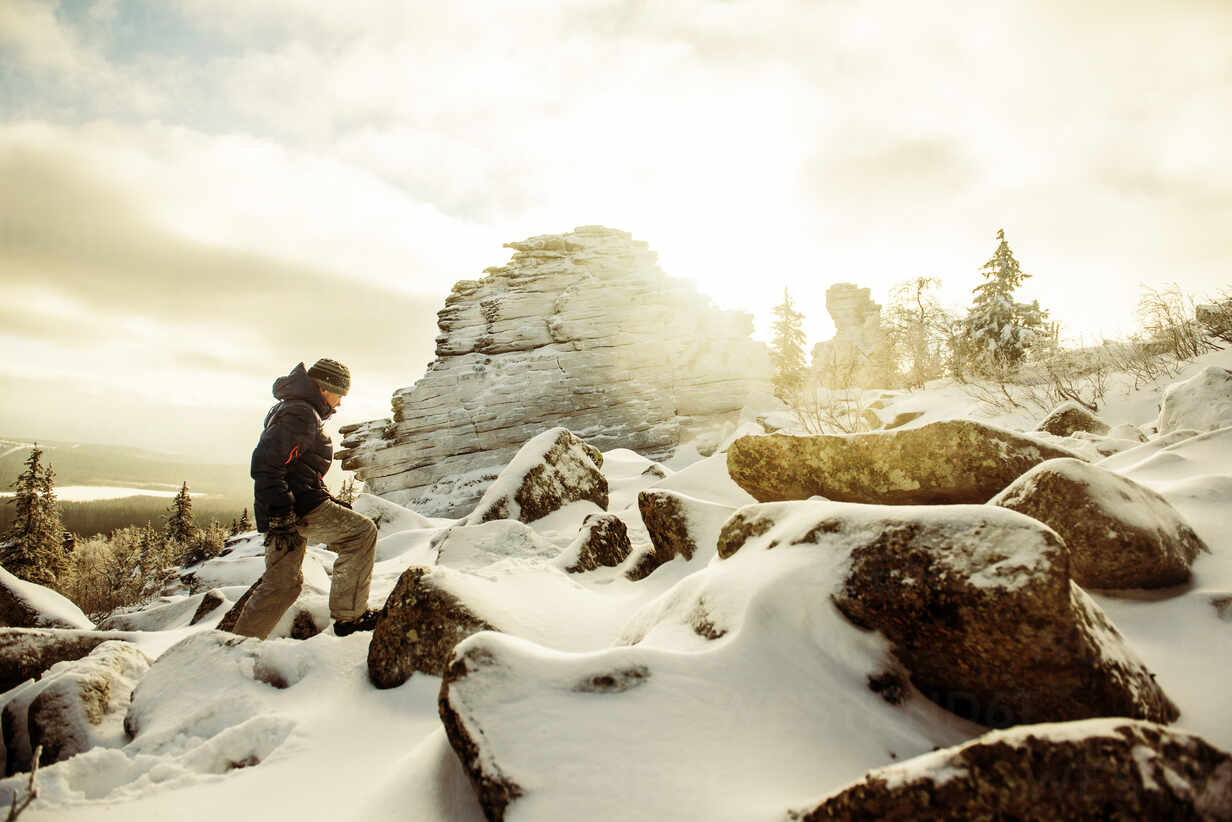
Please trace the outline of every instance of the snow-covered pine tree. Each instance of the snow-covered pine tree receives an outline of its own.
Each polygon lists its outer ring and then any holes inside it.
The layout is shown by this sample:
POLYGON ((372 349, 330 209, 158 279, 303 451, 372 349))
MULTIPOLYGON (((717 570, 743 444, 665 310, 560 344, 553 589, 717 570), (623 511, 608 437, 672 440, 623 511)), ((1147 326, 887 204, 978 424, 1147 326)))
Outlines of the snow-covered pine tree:
POLYGON ((980 270, 986 281, 974 289, 975 299, 966 319, 965 326, 967 341, 974 357, 989 357, 995 367, 1015 366, 1022 359, 1048 314, 1035 301, 1030 304, 1015 302, 1013 298, 1015 290, 1030 276, 1021 270, 1020 265, 1011 252, 1003 230, 997 232, 998 246, 993 256, 980 270))
POLYGON ((53 588, 68 565, 64 547, 64 530, 56 504, 54 485, 54 471, 51 466, 42 464, 43 451, 36 444, 25 462, 26 468, 12 485, 15 495, 11 501, 15 506, 15 518, 0 547, 0 564, 19 578, 53 588))
POLYGON ((196 540, 197 530, 193 523, 191 498, 189 494, 187 482, 184 482, 168 510, 166 517, 165 532, 168 541, 176 542, 183 546, 187 546, 196 540))
POLYGON ((247 507, 245 507, 239 520, 237 533, 242 533, 253 530, 254 526, 249 516, 247 507))
POLYGON ((774 335, 771 344, 771 358, 774 369, 773 383, 775 396, 790 406, 795 402, 804 386, 806 376, 805 357, 804 351, 806 339, 802 328, 804 315, 795 309, 788 292, 785 287, 783 302, 772 309, 776 319, 773 326, 774 335))

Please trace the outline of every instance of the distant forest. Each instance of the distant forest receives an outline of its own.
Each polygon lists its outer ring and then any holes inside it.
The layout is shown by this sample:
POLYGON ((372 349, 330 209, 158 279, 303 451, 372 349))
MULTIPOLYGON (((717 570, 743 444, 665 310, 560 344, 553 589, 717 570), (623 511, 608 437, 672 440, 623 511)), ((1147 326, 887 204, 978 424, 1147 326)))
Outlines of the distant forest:
MULTIPOLYGON (((142 495, 116 499, 81 502, 58 502, 57 506, 65 529, 83 538, 98 534, 107 535, 118 529, 130 526, 143 526, 147 521, 160 528, 173 500, 169 497, 155 497, 142 495)), ((251 520, 253 516, 251 499, 212 497, 193 497, 192 504, 193 521, 202 528, 214 519, 228 529, 233 520, 238 520, 246 506, 251 520)), ((15 505, 7 503, 10 498, 0 505, 0 532, 6 531, 12 523, 15 505)))

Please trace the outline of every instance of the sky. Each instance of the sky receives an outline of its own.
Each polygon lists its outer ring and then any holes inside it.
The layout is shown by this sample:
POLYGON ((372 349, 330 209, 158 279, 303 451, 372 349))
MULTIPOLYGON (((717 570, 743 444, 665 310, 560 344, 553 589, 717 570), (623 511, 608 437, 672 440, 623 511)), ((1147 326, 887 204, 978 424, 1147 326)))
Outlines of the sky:
POLYGON ((1218 150, 1232 142, 1232 7, 1226 0, 958 2, 752 0, 457 2, 238 0, 48 2, 0 0, 0 435, 139 444, 219 461, 247 461, 275 377, 324 355, 349 364, 354 385, 337 418, 343 424, 387 416, 392 391, 414 383, 434 355, 435 317, 452 285, 508 260, 507 242, 596 223, 630 231, 657 251, 666 274, 692 279, 717 306, 751 311, 763 339, 785 287, 806 316, 811 343, 831 336, 824 291, 835 282, 856 282, 885 304, 894 284, 919 275, 942 278, 942 302, 964 308, 1002 229, 1029 279, 1019 294, 1040 301, 1074 341, 1130 334, 1140 287, 1174 284, 1201 298, 1232 285, 1232 167, 1218 150))

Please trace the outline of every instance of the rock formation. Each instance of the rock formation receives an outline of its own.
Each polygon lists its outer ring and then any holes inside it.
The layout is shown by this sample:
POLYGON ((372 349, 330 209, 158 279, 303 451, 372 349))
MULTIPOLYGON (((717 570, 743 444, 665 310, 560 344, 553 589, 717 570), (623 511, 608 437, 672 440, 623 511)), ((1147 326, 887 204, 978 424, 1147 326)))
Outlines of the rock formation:
POLYGON ((867 384, 870 374, 867 366, 884 346, 886 340, 881 325, 881 306, 870 299, 870 289, 862 288, 850 283, 836 283, 826 290, 826 307, 836 328, 834 338, 815 344, 812 354, 813 367, 820 370, 823 383, 833 382, 836 375, 847 374, 859 385, 867 384))
POLYGON ((484 279, 458 281, 438 316, 437 358, 413 387, 397 391, 392 398, 393 418, 342 427, 344 448, 337 457, 378 495, 430 515, 466 515, 495 475, 523 443, 553 425, 564 425, 602 451, 622 446, 654 458, 667 458, 682 441, 733 423, 750 394, 767 390, 770 368, 765 346, 751 340, 752 317, 744 312, 715 310, 690 282, 666 276, 656 263, 657 255, 625 232, 589 225, 562 235, 544 235, 506 245, 516 252, 506 265, 487 269, 484 279))

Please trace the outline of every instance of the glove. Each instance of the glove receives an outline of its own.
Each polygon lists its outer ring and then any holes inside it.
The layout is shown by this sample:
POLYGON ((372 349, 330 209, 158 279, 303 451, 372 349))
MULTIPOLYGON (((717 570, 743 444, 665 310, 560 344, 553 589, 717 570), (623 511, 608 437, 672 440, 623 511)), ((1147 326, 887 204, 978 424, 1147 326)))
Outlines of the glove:
POLYGON ((268 547, 272 547, 276 550, 289 550, 294 548, 300 537, 296 524, 295 512, 291 511, 282 515, 272 516, 269 521, 269 527, 266 533, 264 544, 268 547))

